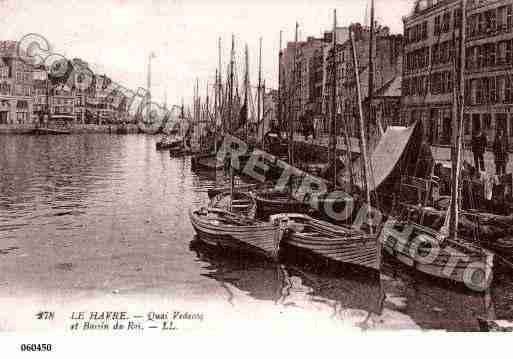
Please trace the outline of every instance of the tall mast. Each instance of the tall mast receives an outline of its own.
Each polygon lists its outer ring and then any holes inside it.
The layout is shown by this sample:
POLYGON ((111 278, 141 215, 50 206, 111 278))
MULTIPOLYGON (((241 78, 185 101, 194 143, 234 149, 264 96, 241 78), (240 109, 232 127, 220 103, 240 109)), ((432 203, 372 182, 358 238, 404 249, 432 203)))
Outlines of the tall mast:
POLYGON ((451 204, 450 209, 449 234, 450 238, 456 239, 458 230, 459 194, 459 180, 461 168, 461 162, 462 132, 464 109, 464 78, 463 74, 465 67, 466 16, 467 0, 461 0, 461 19, 459 39, 459 61, 454 61, 457 68, 457 78, 453 87, 453 94, 454 98, 453 105, 453 126, 452 130, 453 134, 453 144, 451 148, 452 176, 451 204), (457 84, 458 89, 455 88, 457 84))
POLYGON ((199 120, 200 122, 199 115, 199 108, 200 104, 199 99, 199 80, 200 79, 196 78, 195 93, 195 99, 194 118, 195 126, 196 128, 194 132, 196 141, 198 140, 198 136, 199 120))
POLYGON ((232 33, 232 42, 230 60, 230 75, 229 86, 230 84, 229 91, 229 117, 228 115, 230 132, 231 133, 233 123, 232 119, 233 111, 232 106, 233 108, 233 98, 234 76, 234 53, 235 49, 234 48, 235 44, 234 46, 235 39, 234 41, 234 36, 232 33))
MULTIPOLYGON (((229 109, 230 113, 229 117, 230 121, 230 129, 233 123, 232 118, 233 95, 234 75, 234 59, 235 45, 234 36, 232 33, 232 45, 231 49, 230 68, 230 88, 229 109)), ((230 164, 230 212, 232 208, 233 197, 234 191, 234 181, 233 154, 230 158, 231 163, 230 164)))
MULTIPOLYGON (((367 129, 367 136, 369 137, 371 132, 370 128, 373 118, 372 104, 373 100, 374 84, 375 67, 374 67, 375 27, 375 11, 374 0, 371 0, 370 19, 370 30, 369 53, 369 69, 368 86, 368 90, 367 129)), ((384 135, 383 134, 383 129, 380 121, 375 117, 375 121, 377 125, 380 136, 384 135)))
POLYGON ((223 118, 222 117, 221 106, 222 108, 222 78, 221 47, 221 37, 219 37, 218 44, 218 95, 219 99, 217 100, 219 101, 218 105, 219 109, 218 111, 218 115, 221 119, 221 123, 223 134, 225 130, 225 122, 223 118))
POLYGON ((332 40, 332 75, 331 98, 331 119, 330 134, 329 155, 331 158, 332 165, 334 166, 334 191, 336 187, 337 172, 336 163, 337 126, 336 114, 337 110, 336 101, 337 77, 336 58, 336 48, 337 42, 336 31, 337 21, 336 14, 336 10, 334 10, 334 18, 332 40))
POLYGON ((148 121, 150 120, 151 102, 151 61, 154 55, 152 51, 148 57, 147 79, 147 105, 146 110, 147 108, 146 114, 147 118, 145 119, 148 121))
POLYGON ((249 82, 249 52, 247 42, 245 45, 245 68, 244 89, 244 101, 243 105, 245 109, 244 118, 245 121, 244 126, 244 133, 245 139, 247 142, 248 136, 248 115, 247 115, 249 112, 248 108, 249 82))
POLYGON ((295 99, 296 95, 296 65, 297 53, 298 31, 299 24, 296 21, 295 31, 294 54, 293 58, 292 75, 292 82, 291 101, 292 105, 291 106, 291 112, 289 118, 289 156, 288 160, 290 165, 294 165, 293 146, 294 125, 296 114, 296 103, 295 99))
POLYGON ((279 50, 279 61, 278 72, 279 70, 278 79, 278 125, 279 131, 282 131, 282 99, 282 54, 283 56, 282 47, 282 31, 280 31, 279 50))
MULTIPOLYGON (((264 79, 262 87, 262 129, 263 131, 264 129, 265 117, 266 116, 265 107, 265 98, 266 84, 264 79)), ((262 137, 262 149, 264 148, 264 144, 265 140, 264 135, 265 135, 264 131, 263 132, 262 137)))
MULTIPOLYGON (((354 70, 356 82, 359 117, 360 143, 360 150, 361 150, 363 165, 362 163, 363 175, 363 181, 367 204, 370 210, 371 203, 370 190, 368 175, 367 171, 368 167, 368 160, 366 140, 363 115, 362 98, 360 83, 358 60, 357 56, 355 43, 353 35, 353 25, 351 25, 349 31, 349 35, 351 43, 354 70)), ((372 232, 372 226, 371 229, 372 232)))
POLYGON ((261 139, 262 146, 263 148, 264 140, 264 121, 261 121, 261 106, 262 74, 262 63, 261 65, 262 57, 262 39, 260 36, 259 43, 259 69, 258 78, 257 99, 257 126, 261 125, 261 132, 262 130, 261 139))

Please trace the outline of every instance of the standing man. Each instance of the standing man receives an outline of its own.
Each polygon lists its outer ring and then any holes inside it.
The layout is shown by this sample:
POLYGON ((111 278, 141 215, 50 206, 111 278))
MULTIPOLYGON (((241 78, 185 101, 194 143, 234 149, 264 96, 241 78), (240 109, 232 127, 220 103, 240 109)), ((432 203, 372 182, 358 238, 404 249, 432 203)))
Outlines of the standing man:
POLYGON ((495 140, 493 146, 493 151, 496 169, 496 175, 502 175, 506 173, 506 165, 508 161, 509 154, 508 153, 508 147, 506 139, 502 131, 498 131, 496 135, 495 140))
POLYGON ((474 158, 474 164, 477 171, 485 171, 484 154, 486 150, 487 144, 487 139, 485 134, 479 129, 478 133, 472 139, 471 145, 474 158))

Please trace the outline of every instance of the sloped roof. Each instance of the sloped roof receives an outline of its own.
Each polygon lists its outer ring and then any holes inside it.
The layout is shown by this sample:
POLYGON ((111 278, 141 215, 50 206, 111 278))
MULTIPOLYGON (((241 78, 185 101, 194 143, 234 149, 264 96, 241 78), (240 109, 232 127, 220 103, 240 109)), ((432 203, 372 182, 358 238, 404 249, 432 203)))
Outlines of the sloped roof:
POLYGON ((382 87, 379 89, 375 91, 375 96, 378 97, 400 97, 402 92, 402 76, 397 76, 391 80, 382 87))

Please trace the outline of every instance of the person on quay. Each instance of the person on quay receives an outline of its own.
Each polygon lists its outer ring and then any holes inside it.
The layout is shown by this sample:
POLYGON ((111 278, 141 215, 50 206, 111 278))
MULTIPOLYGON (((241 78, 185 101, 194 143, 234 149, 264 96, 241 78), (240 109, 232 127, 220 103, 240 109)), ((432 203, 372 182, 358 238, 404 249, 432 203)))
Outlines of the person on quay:
POLYGON ((477 134, 472 138, 471 144, 472 150, 474 157, 474 165, 477 171, 485 171, 484 156, 485 151, 487 146, 487 138, 485 134, 480 130, 479 130, 477 134))
POLYGON ((497 132, 493 146, 493 151, 496 169, 496 174, 500 176, 506 173, 506 166, 509 158, 508 149, 508 145, 506 140, 503 131, 497 132))

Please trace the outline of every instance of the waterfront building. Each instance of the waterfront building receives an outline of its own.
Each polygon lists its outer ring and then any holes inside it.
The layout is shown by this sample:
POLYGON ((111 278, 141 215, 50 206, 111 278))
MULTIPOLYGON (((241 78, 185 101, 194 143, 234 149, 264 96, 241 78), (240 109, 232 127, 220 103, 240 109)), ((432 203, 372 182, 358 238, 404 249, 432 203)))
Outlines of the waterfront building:
POLYGON ((50 86, 46 69, 42 68, 34 70, 34 83, 33 100, 34 102, 33 107, 33 111, 36 121, 41 121, 45 115, 49 113, 50 86))
MULTIPOLYGON (((461 23, 461 2, 457 0, 433 1, 417 1, 413 13, 404 19, 405 36, 403 78, 403 119, 406 124, 418 120, 422 121, 430 143, 448 145, 452 136, 452 116, 454 68, 454 49, 458 47, 459 31, 461 23)), ((511 139, 513 135, 513 83, 510 79, 510 72, 513 66, 513 5, 511 0, 468 0, 467 6, 465 77, 464 142, 471 141, 472 134, 482 130, 491 142, 499 129, 505 131, 511 139)))
POLYGON ((413 13, 403 19, 404 27, 404 58, 402 82, 402 119, 405 124, 420 120, 423 124, 425 133, 429 142, 433 144, 449 144, 452 136, 453 87, 455 67, 454 62, 455 50, 459 36, 459 29, 461 22, 461 8, 459 0, 432 1, 423 0, 416 3, 413 13))
POLYGON ((278 115, 277 111, 278 105, 279 100, 278 91, 274 89, 270 89, 263 93, 263 117, 265 132, 272 130, 278 129, 278 115))
POLYGON ((298 44, 298 52, 296 65, 297 69, 296 87, 297 98, 296 102, 299 118, 313 115, 315 108, 315 88, 317 69, 315 68, 316 62, 319 64, 319 57, 322 56, 323 39, 319 39, 314 37, 308 37, 307 40, 298 44))
POLYGON ((513 2, 509 0, 480 1, 474 0, 468 2, 467 13, 467 39, 466 43, 465 102, 464 134, 467 141, 471 139, 471 134, 481 130, 487 135, 489 142, 492 142, 497 131, 501 131, 507 135, 510 143, 513 143, 513 81, 511 77, 511 72, 513 68, 513 2))
POLYGON ((33 67, 20 59, 17 55, 17 43, 14 41, 0 41, 0 124, 29 124, 33 123, 33 100, 32 96, 34 83, 33 76, 33 67))
MULTIPOLYGON (((392 35, 387 27, 377 27, 375 34, 375 45, 373 99, 372 104, 373 114, 372 118, 379 119, 383 127, 392 124, 397 124, 396 118, 400 108, 400 81, 402 69, 402 45, 403 39, 401 35, 392 35)), ((359 136, 358 120, 357 86, 356 82, 351 41, 348 39, 342 43, 337 45, 334 52, 330 51, 326 60, 327 76, 327 86, 325 90, 325 113, 330 119, 332 93, 330 89, 333 82, 333 53, 335 53, 335 59, 337 82, 336 93, 338 104, 337 114, 343 122, 338 123, 339 132, 343 131, 346 123, 351 136, 359 136)), ((369 73, 370 28, 356 24, 353 29, 353 33, 360 80, 360 88, 363 102, 364 114, 366 116, 369 93, 368 81, 369 73)), ((369 124, 367 131, 372 133, 376 131, 376 123, 369 124)))
MULTIPOLYGON (((310 120, 314 117, 324 120, 325 115, 325 100, 324 96, 327 79, 326 58, 330 48, 332 47, 332 31, 325 31, 322 37, 318 38, 311 36, 307 37, 306 41, 300 41, 296 44, 293 42, 288 42, 286 48, 282 50, 280 55, 282 71, 280 87, 282 95, 282 109, 284 118, 288 118, 288 114, 294 109, 297 114, 297 118, 296 129, 299 130, 301 126, 301 121, 310 120), (297 49, 296 60, 294 64, 294 53, 297 49), (293 83, 294 73, 293 73, 295 65, 295 83, 293 83)), ((342 43, 348 39, 348 27, 336 27, 337 43, 342 43)))
POLYGON ((59 119, 63 121, 68 121, 72 123, 76 123, 75 112, 75 99, 76 101, 74 90, 65 84, 59 84, 54 86, 53 86, 50 92, 50 111, 52 119, 59 119))

